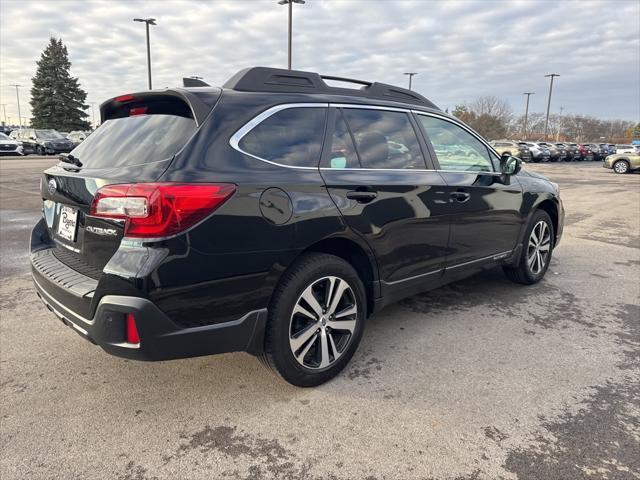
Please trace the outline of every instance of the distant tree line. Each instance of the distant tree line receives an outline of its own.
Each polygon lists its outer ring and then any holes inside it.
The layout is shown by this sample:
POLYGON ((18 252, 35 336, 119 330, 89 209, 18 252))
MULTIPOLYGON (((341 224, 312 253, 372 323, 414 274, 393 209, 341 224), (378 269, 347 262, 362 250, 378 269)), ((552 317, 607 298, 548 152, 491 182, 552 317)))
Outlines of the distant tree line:
MULTIPOLYGON (((548 128, 548 139, 570 140, 578 142, 595 141, 600 141, 620 143, 640 138, 640 123, 623 120, 603 120, 592 116, 573 114, 562 115, 550 114, 548 128)), ((469 103, 456 105, 452 113, 488 139, 501 139, 505 138, 524 139, 524 115, 515 116, 508 102, 494 96, 482 96, 469 103)), ((535 140, 541 140, 544 136, 544 127, 546 113, 530 112, 527 119, 526 133, 526 139, 535 140)))

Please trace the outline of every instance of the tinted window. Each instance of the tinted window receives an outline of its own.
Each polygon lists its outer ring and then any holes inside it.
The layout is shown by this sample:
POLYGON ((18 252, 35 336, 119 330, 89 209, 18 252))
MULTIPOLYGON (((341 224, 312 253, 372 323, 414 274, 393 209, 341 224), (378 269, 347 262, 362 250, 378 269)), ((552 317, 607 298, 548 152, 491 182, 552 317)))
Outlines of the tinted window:
POLYGON ((357 150, 362 168, 389 169, 426 169, 425 163, 418 142, 416 134, 406 113, 389 111, 357 109, 344 109, 343 114, 354 136, 357 150))
POLYGON ((324 131, 326 108, 307 108, 301 107, 282 110, 270 116, 255 127, 243 137, 238 145, 242 150, 263 159, 287 166, 316 167, 319 159, 324 131))
POLYGON ((164 160, 170 158, 181 149, 196 130, 196 125, 193 119, 179 116, 160 114, 140 115, 107 120, 93 133, 84 141, 73 150, 73 155, 79 158, 85 168, 104 168, 135 165, 164 160))
POLYGON ((487 149, 482 142, 462 128, 448 121, 433 117, 419 115, 418 117, 423 125, 436 153, 441 169, 446 170, 473 171, 493 171, 493 165, 487 149))
POLYGON ((359 168, 360 166, 357 154, 354 145, 352 137, 348 129, 342 111, 337 110, 332 141, 327 163, 323 166, 330 168, 359 168))

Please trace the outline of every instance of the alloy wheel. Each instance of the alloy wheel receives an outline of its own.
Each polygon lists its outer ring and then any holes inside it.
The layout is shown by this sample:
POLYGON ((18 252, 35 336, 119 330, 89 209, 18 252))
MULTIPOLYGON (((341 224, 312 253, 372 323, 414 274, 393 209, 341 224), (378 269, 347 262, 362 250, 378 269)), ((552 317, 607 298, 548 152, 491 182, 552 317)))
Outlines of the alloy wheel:
POLYGON ((626 162, 622 161, 619 161, 614 164, 614 169, 616 172, 617 173, 626 173, 628 168, 626 162))
POLYGON ((528 244, 527 253, 527 263, 530 270, 534 275, 538 275, 543 271, 549 259, 550 255, 551 238, 550 229, 546 222, 541 220, 532 229, 528 244))
POLYGON ((344 279, 333 276, 327 276, 315 281, 304 290, 296 302, 291 315, 289 327, 289 342, 291 350, 298 363, 303 366, 310 369, 324 369, 335 363, 346 350, 354 334, 357 321, 358 309, 354 293, 351 287, 344 279))

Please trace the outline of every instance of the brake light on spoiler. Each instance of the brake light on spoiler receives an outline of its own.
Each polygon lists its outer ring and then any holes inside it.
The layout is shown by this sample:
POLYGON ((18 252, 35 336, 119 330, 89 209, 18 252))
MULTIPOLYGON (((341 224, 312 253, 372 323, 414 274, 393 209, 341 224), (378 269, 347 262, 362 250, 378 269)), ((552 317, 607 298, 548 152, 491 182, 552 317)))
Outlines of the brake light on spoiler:
POLYGON ((91 204, 90 215, 103 218, 125 220, 124 236, 135 238, 162 238, 172 236, 187 230, 211 214, 233 195, 236 189, 235 184, 194 184, 172 183, 138 183, 136 184, 120 184, 105 186, 97 191, 91 204))

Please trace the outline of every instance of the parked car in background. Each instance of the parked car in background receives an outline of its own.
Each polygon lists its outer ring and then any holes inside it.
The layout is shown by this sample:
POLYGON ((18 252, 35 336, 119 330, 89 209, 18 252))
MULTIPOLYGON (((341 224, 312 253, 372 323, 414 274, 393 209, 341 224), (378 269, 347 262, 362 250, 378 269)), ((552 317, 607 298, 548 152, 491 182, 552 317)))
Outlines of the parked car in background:
POLYGON ((594 155, 591 149, 588 145, 582 144, 576 144, 581 156, 580 160, 585 161, 592 161, 594 157, 594 155))
POLYGON ((616 153, 614 145, 606 143, 601 143, 599 145, 604 154, 605 157, 616 153))
POLYGON ((574 160, 574 152, 570 146, 570 145, 559 142, 558 142, 554 144, 556 147, 561 153, 561 157, 563 161, 570 161, 574 160))
POLYGON ((640 151, 640 146, 629 144, 618 144, 616 145, 615 146, 615 152, 616 154, 625 153, 639 153, 640 151))
POLYGON ((519 144, 529 149, 532 157, 532 161, 537 163, 542 162, 548 162, 550 158, 550 154, 549 150, 545 147, 540 146, 538 143, 532 142, 520 142, 519 144))
POLYGON ((540 146, 548 149, 550 156, 550 161, 553 162, 563 161, 565 157, 564 151, 559 149, 555 144, 547 142, 537 142, 540 146))
POLYGON ((21 141, 25 151, 25 154, 30 153, 34 153, 40 155, 45 155, 70 152, 75 146, 72 142, 53 129, 38 129, 24 128, 11 133, 18 132, 15 139, 21 141))
MULTIPOLYGON (((291 384, 308 387, 328 381, 346 366, 357 348, 369 316, 395 301, 498 266, 512 282, 529 285, 542 281, 563 232, 564 211, 558 185, 538 174, 521 171, 521 161, 510 155, 499 156, 481 136, 416 92, 395 86, 357 81, 353 89, 330 87, 318 73, 257 67, 238 72, 221 88, 180 88, 139 92, 112 98, 101 105, 102 126, 57 165, 45 170, 41 181, 42 214, 31 232, 30 259, 35 291, 51 312, 77 333, 112 354, 136 360, 163 360, 248 350, 291 384)), ((513 293, 514 303, 524 294, 513 293)))
POLYGON ((603 162, 603 167, 606 168, 613 169, 615 173, 622 174, 629 173, 629 172, 640 169, 640 151, 635 153, 619 153, 607 156, 603 162))
POLYGON ((607 150, 606 152, 598 145, 600 144, 590 143, 584 143, 583 145, 587 148, 591 150, 593 156, 592 160, 596 161, 601 160, 602 160, 607 156, 608 152, 607 150))
POLYGON ((76 146, 83 142, 88 136, 91 132, 81 131, 73 131, 66 136, 69 140, 73 142, 75 146, 76 146))
POLYGON ((0 133, 0 155, 6 156, 7 155, 23 155, 23 149, 22 144, 18 141, 14 139, 3 133, 0 133))
POLYGON ((501 155, 505 153, 518 158, 525 162, 529 162, 532 161, 532 154, 528 146, 520 144, 519 142, 507 140, 500 140, 489 142, 495 149, 501 155))

